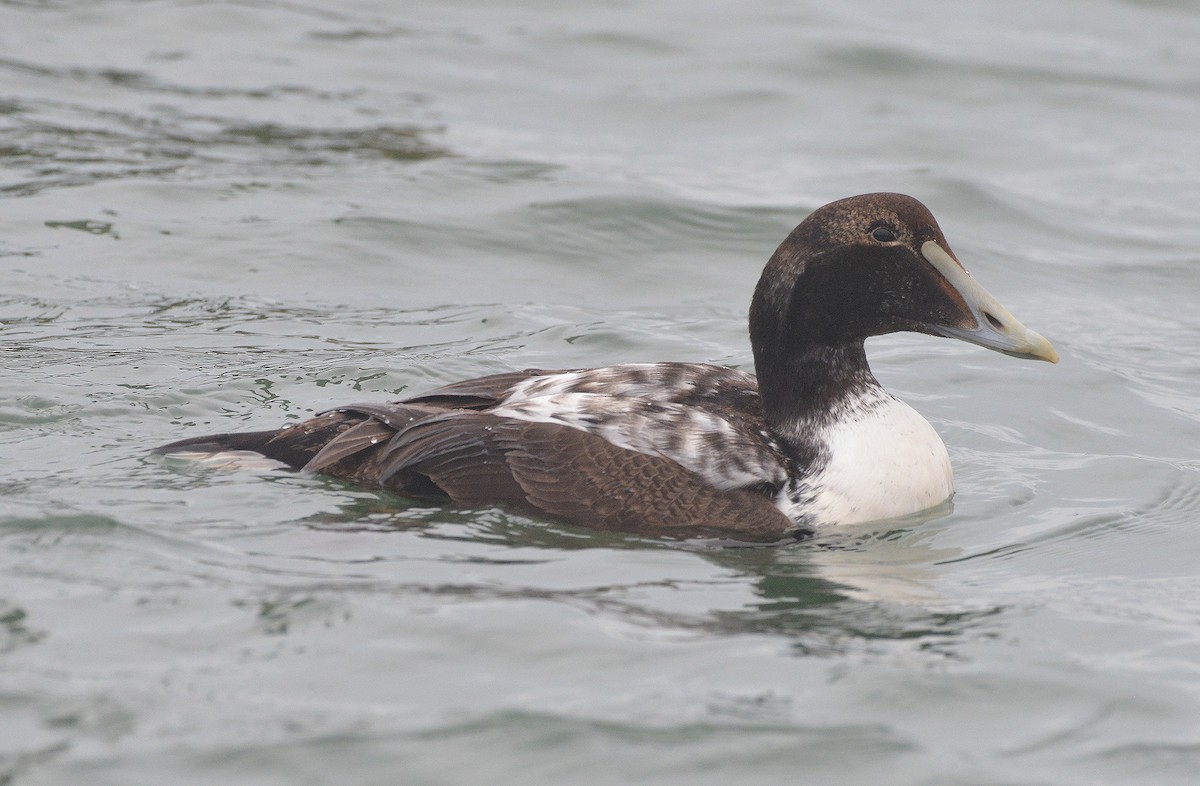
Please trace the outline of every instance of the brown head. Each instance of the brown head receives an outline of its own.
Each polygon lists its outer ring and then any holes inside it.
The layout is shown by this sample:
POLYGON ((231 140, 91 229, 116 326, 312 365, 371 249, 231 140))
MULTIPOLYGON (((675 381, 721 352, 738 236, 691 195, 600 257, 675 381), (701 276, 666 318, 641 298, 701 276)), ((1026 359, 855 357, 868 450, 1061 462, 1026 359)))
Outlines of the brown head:
POLYGON ((865 338, 903 330, 958 338, 1017 357, 1057 362, 1057 353, 1045 338, 1026 328, 976 282, 960 264, 930 211, 915 198, 896 193, 874 193, 837 200, 816 210, 788 235, 769 261, 756 288, 750 312, 750 331, 761 388, 766 399, 770 389, 780 375, 800 374, 804 355, 861 355, 865 338))

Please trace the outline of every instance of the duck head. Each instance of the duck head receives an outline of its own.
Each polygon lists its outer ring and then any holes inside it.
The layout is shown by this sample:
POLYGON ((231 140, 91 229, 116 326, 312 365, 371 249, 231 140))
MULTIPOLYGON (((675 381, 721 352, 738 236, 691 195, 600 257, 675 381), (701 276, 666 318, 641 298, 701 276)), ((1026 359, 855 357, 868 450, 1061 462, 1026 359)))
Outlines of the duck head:
POLYGON ((861 355, 862 371, 869 375, 862 347, 866 338, 902 330, 956 338, 1016 357, 1057 362, 1059 356, 1048 340, 1024 326, 970 275, 958 260, 930 211, 915 198, 895 193, 874 193, 838 200, 816 210, 792 231, 771 257, 756 288, 750 314, 750 329, 756 364, 765 399, 775 376, 813 372, 814 358, 849 358, 843 365, 854 367, 861 355))

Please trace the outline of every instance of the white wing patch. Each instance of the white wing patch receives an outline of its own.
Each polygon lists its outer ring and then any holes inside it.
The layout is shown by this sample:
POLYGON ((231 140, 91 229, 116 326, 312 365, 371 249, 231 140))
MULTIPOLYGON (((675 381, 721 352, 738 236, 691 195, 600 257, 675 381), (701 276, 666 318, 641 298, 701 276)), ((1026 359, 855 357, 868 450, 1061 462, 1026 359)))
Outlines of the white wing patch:
POLYGON ((505 401, 516 401, 564 393, 596 393, 614 397, 642 399, 659 402, 676 400, 696 391, 698 387, 707 386, 711 389, 715 381, 722 380, 757 390, 757 381, 752 375, 735 370, 703 364, 685 363, 642 363, 596 368, 535 377, 514 386, 505 401))
POLYGON ((691 391, 688 374, 681 374, 678 365, 660 375, 669 384, 656 385, 656 364, 644 364, 567 373, 537 378, 516 385, 502 403, 491 410, 494 415, 527 421, 554 423, 600 436, 613 444, 640 453, 668 458, 697 474, 716 488, 731 489, 767 483, 782 484, 786 476, 783 466, 769 448, 769 437, 743 431, 715 413, 670 401, 691 391))

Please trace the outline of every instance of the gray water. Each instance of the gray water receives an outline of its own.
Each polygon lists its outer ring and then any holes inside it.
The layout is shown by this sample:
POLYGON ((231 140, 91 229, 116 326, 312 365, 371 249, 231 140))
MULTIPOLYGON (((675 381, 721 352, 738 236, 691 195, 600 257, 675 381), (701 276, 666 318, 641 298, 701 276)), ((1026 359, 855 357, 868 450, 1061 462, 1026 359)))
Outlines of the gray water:
POLYGON ((0 358, 0 784, 759 783, 1045 784, 1195 783, 1200 754, 1200 12, 1194 2, 736 2, 446 3, 129 1, 0 4, 0 358), (149 447, 190 434, 271 427, 339 403, 385 400, 464 377, 509 369, 677 359, 750 367, 745 311, 762 263, 794 224, 822 202, 874 189, 909 192, 929 204, 961 259, 1024 323, 1052 338, 1064 358, 1058 366, 1017 361, 957 342, 913 335, 874 339, 868 347, 879 379, 928 417, 948 443, 958 478, 953 508, 937 516, 834 530, 794 546, 741 548, 595 533, 493 510, 449 511, 286 471, 225 471, 147 457, 149 447))

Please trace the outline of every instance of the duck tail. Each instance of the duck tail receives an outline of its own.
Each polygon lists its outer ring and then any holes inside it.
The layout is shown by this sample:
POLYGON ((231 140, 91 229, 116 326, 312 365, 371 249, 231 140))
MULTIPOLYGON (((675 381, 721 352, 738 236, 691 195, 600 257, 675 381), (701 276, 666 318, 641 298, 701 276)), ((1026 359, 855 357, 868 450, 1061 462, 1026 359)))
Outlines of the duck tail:
POLYGON ((291 441, 279 441, 280 430, 254 432, 215 434, 181 440, 155 448, 150 452, 155 455, 190 454, 208 457, 238 451, 255 453, 299 469, 305 465, 315 451, 296 444, 291 441))

